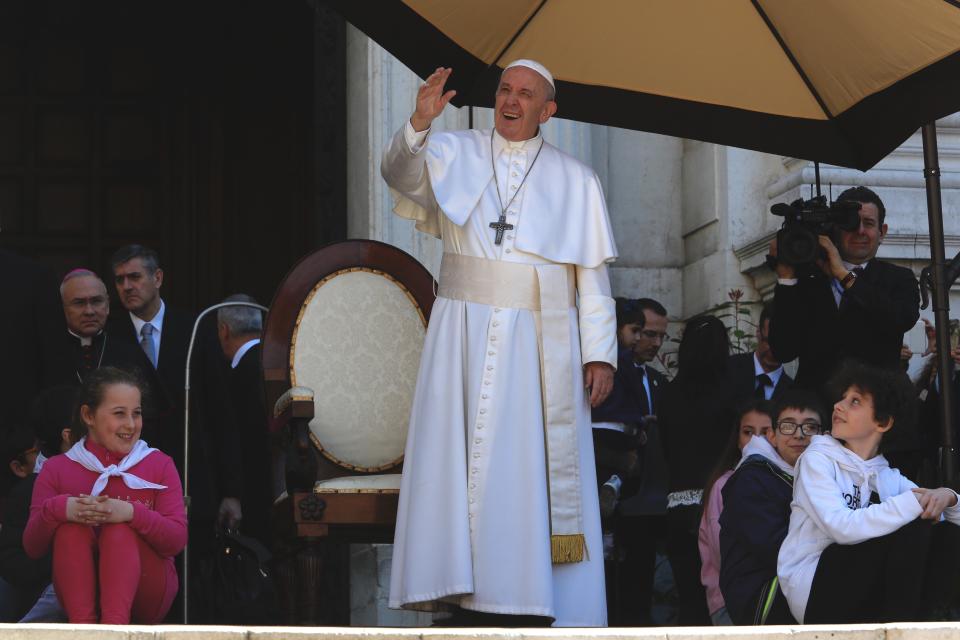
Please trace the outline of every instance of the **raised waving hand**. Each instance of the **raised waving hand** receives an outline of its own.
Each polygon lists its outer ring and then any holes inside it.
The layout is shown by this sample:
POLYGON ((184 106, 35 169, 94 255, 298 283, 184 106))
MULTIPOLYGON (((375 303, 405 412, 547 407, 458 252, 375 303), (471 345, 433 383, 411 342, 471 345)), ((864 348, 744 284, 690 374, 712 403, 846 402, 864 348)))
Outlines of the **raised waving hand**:
POLYGON ((433 120, 440 115, 444 108, 456 94, 455 90, 444 91, 446 82, 452 72, 452 68, 446 68, 440 67, 426 79, 425 83, 419 87, 416 103, 416 110, 409 120, 415 131, 420 132, 429 128, 433 120))

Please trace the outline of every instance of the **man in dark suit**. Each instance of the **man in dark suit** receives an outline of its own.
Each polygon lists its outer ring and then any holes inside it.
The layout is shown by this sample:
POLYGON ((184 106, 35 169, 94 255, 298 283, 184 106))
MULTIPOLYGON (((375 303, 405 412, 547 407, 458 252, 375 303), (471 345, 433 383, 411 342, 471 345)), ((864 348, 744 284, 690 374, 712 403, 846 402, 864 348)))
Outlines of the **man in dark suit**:
MULTIPOLYGON (((158 433, 143 438, 173 458, 180 473, 184 477, 184 440, 185 372, 188 350, 195 320, 194 314, 166 305, 160 294, 164 275, 157 252, 141 245, 134 244, 120 248, 111 258, 116 290, 122 305, 128 313, 117 319, 113 333, 137 347, 146 366, 155 370, 162 392, 158 433)), ((190 452, 189 491, 191 500, 189 510, 191 561, 191 611, 200 610, 193 602, 194 598, 203 596, 202 589, 192 583, 200 575, 197 562, 213 548, 213 523, 216 513, 215 498, 216 470, 205 464, 209 453, 228 437, 227 430, 233 419, 232 409, 226 399, 226 367, 216 341, 213 321, 200 323, 191 368, 190 452)), ((167 617, 172 620, 179 616, 178 603, 167 617)))
POLYGON ((160 433, 150 435, 155 439, 147 440, 175 459, 179 471, 183 474, 183 427, 185 370, 188 347, 194 321, 193 314, 167 307, 160 294, 164 276, 157 252, 141 245, 128 245, 118 250, 111 259, 116 290, 122 305, 128 313, 116 316, 112 334, 140 349, 145 366, 155 370, 161 386, 162 398, 157 402, 160 409, 160 433))
POLYGON ((642 298, 634 301, 635 308, 643 313, 643 327, 634 343, 631 375, 619 374, 629 382, 644 419, 642 459, 637 462, 641 467, 640 489, 633 495, 622 500, 618 503, 615 535, 618 544, 623 552, 623 560, 615 569, 616 598, 611 609, 611 625, 632 626, 650 624, 650 610, 657 545, 661 534, 666 505, 667 471, 663 456, 660 437, 655 418, 661 390, 666 383, 666 378, 649 364, 656 359, 667 336, 668 312, 657 300, 642 298))
MULTIPOLYGON (((854 359, 870 365, 888 368, 898 368, 904 333, 915 324, 919 316, 919 293, 917 281, 911 270, 876 259, 877 250, 887 231, 884 205, 878 195, 866 187, 855 187, 842 192, 836 201, 860 202, 860 226, 852 231, 839 231, 834 238, 818 236, 823 255, 816 268, 802 274, 793 266, 777 262, 778 285, 775 290, 775 307, 770 327, 770 344, 777 359, 786 362, 800 357, 796 385, 820 391, 842 360, 854 359)), ((771 255, 776 256, 776 240, 771 245, 771 255)))
POLYGON ((80 385, 90 372, 103 366, 114 366, 138 373, 143 377, 148 389, 153 390, 155 377, 148 374, 137 349, 126 341, 110 335, 106 328, 109 311, 109 298, 105 284, 95 273, 86 269, 75 269, 67 274, 61 284, 60 289, 66 328, 58 341, 58 365, 54 375, 56 384, 80 385))
POLYGON ((4 312, 0 314, 0 386, 0 431, 16 423, 22 423, 28 417, 32 400, 40 390, 54 384, 59 360, 58 340, 65 332, 63 316, 57 290, 57 281, 53 275, 34 262, 5 250, 0 250, 0 297, 5 303, 4 312))
MULTIPOLYGON (((225 440, 215 452, 219 466, 229 467, 232 471, 229 484, 219 486, 222 493, 218 517, 221 524, 232 528, 239 524, 242 530, 268 544, 270 535, 269 516, 272 499, 270 446, 263 388, 260 339, 262 331, 262 312, 254 307, 222 307, 218 312, 218 338, 224 355, 230 363, 229 392, 237 420, 231 437, 225 440)), ((239 294, 227 298, 224 302, 256 302, 250 296, 239 294)), ((227 473, 221 473, 221 478, 227 478, 227 473)))
POLYGON ((769 342, 769 329, 773 303, 763 306, 756 332, 756 347, 754 352, 731 355, 728 366, 728 372, 734 382, 737 407, 753 399, 776 400, 794 384, 792 378, 785 373, 782 365, 773 354, 769 342))

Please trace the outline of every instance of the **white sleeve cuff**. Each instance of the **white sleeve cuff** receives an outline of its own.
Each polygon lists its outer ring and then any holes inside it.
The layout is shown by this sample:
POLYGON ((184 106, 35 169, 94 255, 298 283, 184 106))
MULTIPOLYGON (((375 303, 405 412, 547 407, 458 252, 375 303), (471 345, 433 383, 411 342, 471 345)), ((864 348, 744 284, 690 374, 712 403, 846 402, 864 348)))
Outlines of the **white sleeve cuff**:
POLYGON ((417 154, 422 148, 431 129, 429 128, 421 132, 416 132, 408 118, 403 129, 404 139, 411 153, 417 154))
MULTIPOLYGON (((777 282, 781 285, 788 286, 795 286, 798 282, 798 278, 778 278, 777 282)), ((412 131, 412 125, 411 128, 412 131)))
POLYGON ((605 362, 617 369, 617 349, 615 301, 611 297, 600 295, 581 295, 579 301, 580 336, 582 362, 583 366, 590 362, 605 362))

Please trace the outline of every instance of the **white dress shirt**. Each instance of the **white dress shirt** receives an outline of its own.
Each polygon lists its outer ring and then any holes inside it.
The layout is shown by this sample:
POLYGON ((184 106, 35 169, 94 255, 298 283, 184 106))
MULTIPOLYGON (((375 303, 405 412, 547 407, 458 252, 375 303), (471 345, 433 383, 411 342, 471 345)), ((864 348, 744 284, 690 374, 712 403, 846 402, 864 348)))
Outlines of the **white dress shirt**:
POLYGON ((154 344, 154 352, 156 355, 156 366, 159 367, 160 347, 162 329, 165 312, 165 305, 162 298, 159 309, 154 318, 147 320, 143 320, 131 312, 129 313, 134 326, 137 344, 140 344, 142 327, 148 322, 152 325, 154 330, 151 338, 154 344))
POLYGON ((253 347, 260 343, 260 338, 256 338, 250 340, 242 345, 235 354, 231 363, 231 368, 234 369, 238 366, 244 355, 253 347))

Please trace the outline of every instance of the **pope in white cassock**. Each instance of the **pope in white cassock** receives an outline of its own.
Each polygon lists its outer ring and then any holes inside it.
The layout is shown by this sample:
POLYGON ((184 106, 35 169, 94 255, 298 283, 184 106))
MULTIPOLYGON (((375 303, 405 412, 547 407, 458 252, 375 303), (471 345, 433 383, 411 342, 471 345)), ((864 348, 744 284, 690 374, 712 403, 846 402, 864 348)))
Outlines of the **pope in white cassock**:
POLYGON ((389 606, 433 610, 442 602, 475 612, 549 618, 557 626, 604 626, 606 621, 602 547, 589 411, 609 394, 617 359, 615 308, 606 265, 617 257, 600 183, 593 170, 544 141, 538 130, 556 111, 552 75, 539 63, 521 59, 505 68, 496 95, 493 131, 430 132, 430 125, 456 92, 443 90, 452 69, 438 68, 419 90, 416 110, 387 147, 380 169, 393 194, 396 214, 415 220, 418 229, 443 239, 438 295, 431 314, 411 414, 398 511, 389 606))

